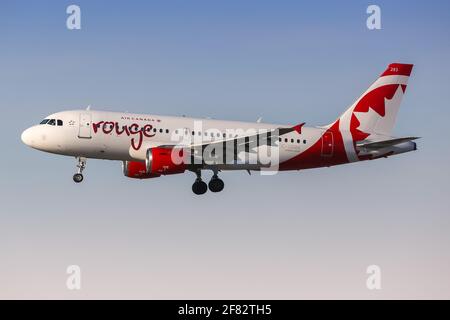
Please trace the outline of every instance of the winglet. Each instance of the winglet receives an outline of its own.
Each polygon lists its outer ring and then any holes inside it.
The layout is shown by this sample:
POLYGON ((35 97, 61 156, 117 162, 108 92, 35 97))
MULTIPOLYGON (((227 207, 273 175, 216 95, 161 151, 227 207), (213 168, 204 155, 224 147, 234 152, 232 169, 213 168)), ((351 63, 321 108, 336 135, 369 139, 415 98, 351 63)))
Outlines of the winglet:
POLYGON ((305 122, 302 123, 297 125, 292 128, 298 133, 301 134, 301 130, 302 128, 305 124, 305 122))
POLYGON ((279 128, 278 131, 280 136, 291 132, 294 131, 295 131, 300 134, 301 134, 301 130, 305 123, 301 123, 301 124, 296 125, 292 127, 283 128, 279 128))

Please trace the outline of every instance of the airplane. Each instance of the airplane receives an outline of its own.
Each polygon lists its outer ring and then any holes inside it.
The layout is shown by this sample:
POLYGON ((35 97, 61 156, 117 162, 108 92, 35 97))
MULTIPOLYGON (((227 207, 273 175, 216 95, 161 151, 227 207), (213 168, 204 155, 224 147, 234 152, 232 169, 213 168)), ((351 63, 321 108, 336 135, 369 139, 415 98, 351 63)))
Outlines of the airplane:
POLYGON ((75 183, 83 182, 83 171, 86 167, 87 159, 121 160, 125 177, 140 179, 156 178, 165 175, 179 174, 190 171, 197 175, 191 190, 198 195, 205 194, 209 190, 214 193, 224 190, 224 182, 219 177, 219 172, 230 170, 244 170, 248 172, 273 172, 328 167, 361 161, 378 159, 417 150, 416 137, 392 137, 395 120, 413 68, 413 64, 392 63, 370 87, 340 116, 329 125, 307 127, 304 122, 294 125, 283 125, 255 122, 226 121, 209 119, 100 111, 89 109, 57 112, 48 116, 39 124, 26 129, 21 136, 23 143, 38 150, 77 158, 77 171, 72 178, 75 183), (214 174, 207 185, 202 179, 202 170, 211 170, 214 174))

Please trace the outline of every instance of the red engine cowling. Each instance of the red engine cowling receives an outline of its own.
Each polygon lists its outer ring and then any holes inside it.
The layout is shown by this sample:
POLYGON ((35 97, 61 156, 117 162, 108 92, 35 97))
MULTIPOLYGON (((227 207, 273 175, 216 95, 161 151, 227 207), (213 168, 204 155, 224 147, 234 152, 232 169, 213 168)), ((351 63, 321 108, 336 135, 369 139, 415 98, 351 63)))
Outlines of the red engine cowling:
POLYGON ((164 175, 183 173, 186 169, 186 165, 183 160, 183 149, 161 148, 156 147, 148 149, 146 155, 146 172, 153 174, 164 175))
POLYGON ((146 167, 146 163, 145 162, 133 161, 124 161, 123 164, 123 172, 126 177, 140 179, 144 179, 155 178, 160 176, 159 174, 147 173, 146 167))

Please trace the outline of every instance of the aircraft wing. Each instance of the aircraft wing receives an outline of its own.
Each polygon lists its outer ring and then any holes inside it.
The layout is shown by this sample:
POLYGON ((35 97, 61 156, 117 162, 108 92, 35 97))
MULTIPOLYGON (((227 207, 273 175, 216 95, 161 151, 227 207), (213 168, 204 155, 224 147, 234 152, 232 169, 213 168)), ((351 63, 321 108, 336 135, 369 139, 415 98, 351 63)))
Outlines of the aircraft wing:
POLYGON ((192 162, 196 158, 204 161, 204 157, 213 156, 217 150, 221 150, 223 156, 230 155, 236 162, 238 158, 238 154, 242 152, 249 153, 256 153, 256 147, 267 145, 268 146, 273 146, 279 139, 279 137, 294 131, 301 132, 301 129, 304 123, 291 127, 282 127, 268 130, 256 134, 244 136, 237 136, 233 138, 205 142, 200 144, 193 144, 189 146, 185 146, 185 148, 189 148, 191 151, 192 162), (204 152, 208 147, 208 152, 204 152))
POLYGON ((139 150, 134 150, 131 146, 129 153, 134 159, 145 160, 146 156, 146 150, 149 148, 164 148, 171 149, 175 148, 186 149, 191 149, 191 156, 201 158, 206 148, 220 150, 227 154, 233 154, 235 159, 239 153, 244 151, 250 153, 256 152, 254 148, 258 146, 269 145, 271 146, 278 141, 279 137, 294 131, 301 133, 301 129, 305 122, 292 127, 282 127, 268 130, 253 135, 243 136, 237 136, 232 138, 208 141, 198 144, 167 144, 150 141, 144 142, 142 146, 139 150))
POLYGON ((274 145, 274 142, 278 141, 279 137, 294 131, 301 133, 301 128, 306 123, 302 123, 292 127, 283 127, 272 129, 267 130, 253 135, 243 136, 236 136, 232 138, 206 142, 199 144, 193 144, 188 147, 194 148, 198 148, 200 147, 205 148, 209 146, 212 148, 215 147, 220 147, 224 145, 231 146, 238 150, 247 152, 251 152, 250 147, 253 147, 265 145, 274 145))

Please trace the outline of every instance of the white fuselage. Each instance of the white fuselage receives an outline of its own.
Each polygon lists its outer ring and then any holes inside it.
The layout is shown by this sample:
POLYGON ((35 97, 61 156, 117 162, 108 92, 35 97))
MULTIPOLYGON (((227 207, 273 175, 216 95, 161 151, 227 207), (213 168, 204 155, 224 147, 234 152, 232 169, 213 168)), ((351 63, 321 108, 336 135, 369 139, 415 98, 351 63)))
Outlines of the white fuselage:
MULTIPOLYGON (((39 150, 68 156, 125 161, 141 161, 146 148, 167 145, 184 143, 188 144, 192 143, 197 144, 214 141, 226 140, 231 138, 248 136, 253 131, 277 129, 285 126, 273 124, 205 119, 183 117, 163 116, 83 110, 57 112, 45 118, 60 120, 62 125, 39 124, 28 129, 22 134, 22 140, 28 145, 39 150)), ((279 161, 283 162, 306 150, 320 139, 325 129, 303 127, 300 133, 294 131, 283 135, 279 144, 279 161)))

